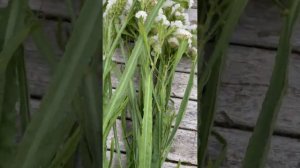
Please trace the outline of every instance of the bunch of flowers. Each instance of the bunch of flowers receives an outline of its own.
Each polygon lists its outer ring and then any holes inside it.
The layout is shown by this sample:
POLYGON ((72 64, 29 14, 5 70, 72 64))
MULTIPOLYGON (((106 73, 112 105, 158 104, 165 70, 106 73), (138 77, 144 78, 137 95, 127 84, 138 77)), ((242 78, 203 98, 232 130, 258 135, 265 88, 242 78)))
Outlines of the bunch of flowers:
MULTIPOLYGON (((146 168, 161 167, 169 152, 174 136, 185 113, 187 104, 192 87, 197 55, 196 42, 197 26, 191 23, 188 15, 185 11, 193 5, 193 1, 181 0, 110 0, 104 3, 105 11, 103 16, 104 20, 104 41, 103 45, 104 73, 103 77, 104 89, 104 126, 103 130, 104 138, 104 149, 107 149, 107 143, 109 132, 113 132, 113 136, 111 149, 115 147, 120 155, 119 143, 120 131, 116 130, 117 124, 117 118, 121 118, 121 126, 123 141, 126 145, 127 161, 127 167, 141 167, 146 168), (173 80, 177 65, 184 55, 191 60, 191 72, 189 81, 180 105, 180 109, 176 112, 171 95, 173 80), (117 65, 113 60, 113 56, 117 48, 119 47, 125 60, 125 68, 117 70, 117 65), (112 77, 118 75, 119 84, 113 86, 112 77), (127 127, 126 116, 131 118, 130 122, 131 127, 127 127), (139 80, 133 81, 133 73, 139 80), (113 94, 112 88, 116 86, 116 90, 113 94)), ((105 167, 110 167, 112 156, 109 162, 105 156, 105 167)), ((120 156, 119 155, 120 165, 122 165, 120 156)))
MULTIPOLYGON (((197 53, 196 42, 196 31, 197 27, 196 24, 191 24, 189 16, 186 12, 187 9, 191 8, 194 2, 191 0, 188 1, 184 0, 175 1, 171 0, 166 0, 159 11, 151 30, 149 34, 152 53, 152 55, 156 54, 169 55, 173 53, 178 49, 180 41, 187 39, 188 41, 188 47, 185 54, 187 56, 196 57, 197 53), (173 49, 165 52, 167 53, 162 53, 162 49, 168 48, 173 49)), ((144 23, 146 20, 151 9, 157 4, 157 0, 140 0, 133 5, 133 0, 108 0, 106 8, 104 14, 104 20, 108 21, 114 18, 121 24, 123 24, 127 17, 131 17, 127 26, 126 29, 127 34, 122 37, 125 39, 131 39, 132 43, 137 38, 138 34, 138 23, 140 22, 144 23), (130 11, 132 7, 134 17, 130 16, 130 11)))

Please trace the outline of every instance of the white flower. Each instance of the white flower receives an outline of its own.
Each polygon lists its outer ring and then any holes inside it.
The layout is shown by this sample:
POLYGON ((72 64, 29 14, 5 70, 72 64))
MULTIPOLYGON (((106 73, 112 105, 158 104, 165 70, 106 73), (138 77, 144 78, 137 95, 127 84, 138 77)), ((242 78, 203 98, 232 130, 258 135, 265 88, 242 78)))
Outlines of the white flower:
POLYGON ((173 47, 175 47, 179 46, 179 42, 177 38, 175 37, 170 37, 172 38, 168 39, 168 43, 173 47))
POLYGON ((170 25, 170 23, 167 18, 163 13, 159 13, 159 14, 155 19, 156 22, 162 22, 163 25, 168 26, 170 25))
POLYGON ((193 6, 194 2, 194 0, 189 0, 189 8, 191 8, 193 6))
POLYGON ((197 53, 197 48, 193 47, 192 46, 191 50, 196 53, 197 53))
POLYGON ((182 13, 183 18, 184 16, 184 21, 186 25, 189 25, 190 23, 189 19, 189 15, 186 13, 182 13))
POLYGON ((108 0, 105 12, 104 11, 103 16, 106 17, 106 16, 111 8, 112 8, 113 5, 117 3, 117 0, 108 0))
POLYGON ((172 6, 176 3, 170 0, 167 0, 167 2, 166 0, 162 6, 162 8, 167 8, 172 6))
POLYGON ((180 4, 175 4, 172 8, 172 12, 170 13, 173 13, 179 9, 181 7, 180 4))
POLYGON ((154 56, 156 55, 154 51, 151 51, 151 55, 154 56))
POLYGON ((173 20, 170 24, 171 27, 182 28, 183 28, 183 24, 182 21, 178 20, 174 21, 173 20))
POLYGON ((192 35, 189 31, 182 28, 180 28, 176 30, 175 35, 176 35, 180 38, 184 38, 188 39, 192 38, 192 35))
POLYGON ((197 26, 198 25, 195 24, 187 26, 187 29, 191 31, 195 31, 197 28, 197 26))
POLYGON ((182 16, 182 13, 178 11, 176 11, 175 14, 175 16, 179 16, 177 17, 182 16))
POLYGON ((159 15, 163 15, 164 14, 162 9, 159 9, 158 14, 159 15))
POLYGON ((125 12, 129 12, 129 11, 133 4, 133 1, 131 0, 127 0, 125 7, 124 11, 125 9, 125 12))
POLYGON ((145 22, 146 19, 148 15, 147 14, 145 11, 138 11, 135 15, 136 18, 140 19, 140 18, 145 22))
POLYGON ((155 36, 150 37, 150 42, 151 46, 152 44, 156 44, 160 42, 159 41, 158 35, 153 35, 155 36))
POLYGON ((106 7, 106 11, 110 10, 110 8, 118 1, 116 0, 108 0, 107 6, 106 7))
POLYGON ((196 57, 197 55, 197 48, 193 47, 188 49, 190 50, 188 51, 190 55, 196 57))
POLYGON ((190 49, 192 46, 192 39, 190 37, 188 40, 188 45, 190 49))

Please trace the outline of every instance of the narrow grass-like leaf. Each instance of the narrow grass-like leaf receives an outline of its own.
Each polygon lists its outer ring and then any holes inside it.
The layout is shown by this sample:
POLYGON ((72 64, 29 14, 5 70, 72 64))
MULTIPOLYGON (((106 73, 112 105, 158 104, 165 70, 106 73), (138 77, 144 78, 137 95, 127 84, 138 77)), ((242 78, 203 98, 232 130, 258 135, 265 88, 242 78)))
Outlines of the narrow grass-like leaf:
MULTIPOLYGON (((226 52, 229 42, 231 35, 236 25, 248 2, 248 0, 232 0, 230 5, 228 9, 229 13, 227 17, 226 22, 222 28, 221 34, 220 35, 216 43, 214 52, 212 54, 209 60, 208 65, 208 66, 212 67, 218 59, 218 58, 222 56, 222 54, 226 52)), ((208 68, 201 74, 203 74, 199 81, 198 92, 200 89, 200 93, 202 91, 205 84, 206 78, 208 76, 210 69, 208 68)))
POLYGON ((121 155, 121 151, 120 146, 119 139, 116 123, 113 127, 113 130, 115 142, 115 147, 117 154, 119 165, 119 167, 122 167, 121 155))
MULTIPOLYGON (((185 114, 189 99, 192 89, 194 82, 195 73, 196 65, 197 65, 195 61, 197 60, 194 60, 192 64, 191 70, 187 86, 181 103, 179 108, 178 113, 175 120, 174 126, 169 136, 168 137, 167 141, 165 145, 166 146, 165 153, 168 153, 171 148, 172 142, 175 136, 181 122, 185 114)), ((162 159, 161 164, 164 162, 167 156, 164 156, 163 161, 162 159)))
POLYGON ((69 118, 69 114, 64 111, 70 104, 70 102, 74 95, 82 79, 89 62, 94 55, 101 37, 98 36, 99 29, 101 21, 100 7, 101 1, 87 0, 75 25, 73 33, 67 46, 63 57, 57 68, 48 90, 41 103, 39 111, 34 115, 32 120, 25 133, 14 162, 13 161, 11 167, 16 168, 22 167, 23 168, 31 168, 41 166, 46 166, 61 143, 66 133, 69 129, 61 129, 61 127, 66 128, 70 125, 72 126, 74 121, 69 118))
POLYGON ((201 168, 205 166, 205 160, 208 142, 214 120, 216 101, 217 94, 223 62, 225 59, 224 57, 228 47, 230 38, 233 31, 246 5, 249 0, 233 0, 228 8, 229 12, 226 18, 226 22, 222 28, 222 30, 218 38, 213 52, 209 59, 208 64, 204 72, 200 74, 201 76, 198 82, 198 98, 201 103, 198 115, 198 124, 197 128, 198 132, 198 151, 197 153, 198 163, 201 168))
POLYGON ((213 66, 211 75, 208 81, 205 89, 203 93, 202 92, 201 106, 201 110, 200 108, 201 113, 201 117, 200 124, 200 130, 197 130, 201 133, 200 137, 199 142, 200 140, 199 154, 198 163, 201 167, 205 167, 205 160, 207 149, 209 137, 210 136, 214 120, 215 114, 216 102, 218 93, 218 89, 220 84, 220 80, 222 63, 222 58, 218 58, 221 59, 213 66))
MULTIPOLYGON (((173 139, 179 127, 181 120, 182 120, 185 113, 188 102, 193 85, 195 73, 196 65, 195 59, 192 63, 191 71, 190 74, 187 86, 183 96, 182 101, 179 108, 174 125, 174 126, 166 144, 166 146, 170 146, 173 139)), ((187 41, 183 42, 179 48, 178 53, 175 55, 182 55, 177 57, 181 58, 183 54, 184 49, 185 50, 187 46, 187 41)), ((180 59, 177 60, 176 63, 175 67, 176 67, 179 62, 180 59)), ((175 71, 175 69, 174 67, 173 71, 175 71)))
MULTIPOLYGON (((137 41, 130 57, 127 63, 126 67, 122 76, 118 87, 109 102, 109 106, 107 106, 104 110, 103 130, 104 134, 103 136, 105 140, 111 127, 114 122, 113 118, 117 118, 114 116, 118 116, 118 113, 116 113, 118 106, 117 104, 121 104, 119 103, 124 100, 124 96, 126 95, 125 89, 126 90, 133 75, 137 66, 138 60, 141 54, 143 47, 142 48, 143 42, 143 38, 144 37, 140 36, 137 41)), ((148 33, 156 16, 164 1, 165 0, 160 0, 152 11, 148 17, 146 22, 145 25, 146 33, 148 33)))
POLYGON ((53 72, 54 70, 59 60, 58 61, 58 57, 54 51, 53 47, 49 42, 49 41, 46 37, 46 36, 41 27, 41 25, 40 25, 38 26, 37 26, 36 30, 32 33, 32 37, 35 44, 36 45, 39 52, 47 61, 50 66, 50 69, 53 74, 53 72))
POLYGON ((220 168, 222 164, 222 163, 226 157, 227 151, 227 142, 225 138, 220 134, 217 131, 213 130, 212 129, 212 134, 223 146, 221 151, 214 163, 212 167, 215 168, 220 168))
MULTIPOLYGON (((16 115, 15 107, 16 103, 18 94, 17 91, 17 82, 16 71, 15 66, 16 68, 16 64, 14 60, 12 60, 7 67, 5 75, 6 76, 5 78, 6 84, 4 88, 3 95, 5 98, 3 101, 3 106, 0 106, 0 107, 3 112, 1 116, 0 131, 0 167, 5 167, 9 164, 10 160, 14 155, 15 146, 16 126, 15 127, 16 115)), ((1 76, 3 75, 2 73, 1 76)))
POLYGON ((264 100, 261 111, 259 116, 253 133, 250 139, 249 143, 243 163, 243 168, 261 168, 265 167, 266 162, 271 142, 272 135, 273 133, 281 103, 286 91, 288 84, 288 74, 289 60, 291 52, 291 38, 296 21, 300 13, 300 1, 294 0, 290 7, 288 13, 284 17, 284 24, 281 32, 278 50, 277 55, 275 59, 275 64, 272 75, 269 87, 264 100))
POLYGON ((53 161, 52 161, 50 166, 48 167, 51 168, 65 167, 65 166, 68 162, 75 152, 79 143, 82 133, 79 127, 77 127, 70 137, 67 140, 61 149, 57 152, 55 157, 53 161))
MULTIPOLYGON (((114 145, 115 147, 114 143, 115 139, 113 139, 111 140, 110 155, 110 160, 109 161, 108 168, 112 168, 112 164, 114 159, 114 145)), ((105 166, 104 166, 105 168, 107 167, 105 166)))
MULTIPOLYGON (((100 135, 101 137, 100 122, 100 114, 102 110, 100 104, 99 106, 101 89, 99 86, 99 82, 100 78, 97 75, 96 68, 93 64, 93 66, 89 68, 85 77, 84 78, 83 87, 80 92, 83 95, 79 96, 75 96, 74 98, 79 100, 74 101, 77 103, 76 101, 81 101, 77 102, 82 106, 78 111, 79 115, 80 124, 83 129, 84 133, 84 139, 86 140, 86 144, 88 149, 91 162, 91 168, 95 168, 100 167, 102 163, 101 160, 101 142, 100 135)), ((95 60, 96 65, 98 65, 95 60)))
POLYGON ((18 84, 20 101, 20 107, 19 111, 21 120, 21 133, 23 134, 25 131, 30 120, 30 102, 29 93, 28 89, 27 78, 24 54, 24 48, 22 47, 18 49, 18 50, 16 53, 16 64, 18 80, 18 84))
POLYGON ((138 145, 139 151, 139 158, 138 162, 140 167, 146 168, 150 168, 151 167, 152 147, 152 76, 149 72, 149 74, 146 74, 145 78, 144 89, 144 111, 143 109, 144 113, 142 124, 142 129, 141 136, 139 139, 138 145))
MULTIPOLYGON (((3 49, 0 54, 0 127, 2 127, 2 116, 7 115, 4 113, 13 113, 12 109, 7 106, 11 106, 15 107, 15 103, 10 103, 4 102, 7 100, 11 100, 10 96, 19 96, 14 93, 17 89, 18 88, 13 86, 16 84, 11 82, 18 82, 16 81, 10 81, 10 78, 13 78, 14 74, 16 71, 16 64, 15 59, 13 59, 14 55, 20 46, 33 28, 33 25, 26 26, 23 30, 18 32, 6 42, 6 45, 4 45, 3 49), (15 63, 11 64, 11 62, 12 61, 15 63), (8 71, 9 68, 13 68, 9 70, 8 71), (10 66, 14 66, 15 67, 10 67, 10 66), (10 109, 12 110, 7 110, 10 109)), ((14 136, 11 136, 11 143, 14 143, 14 136)), ((15 122, 17 118, 13 118, 11 122, 15 122)), ((1 137, 6 137, 6 135, 2 134, 1 133, 1 137)), ((16 133, 15 131, 14 134, 16 133)))
POLYGON ((65 0, 66 5, 68 10, 68 12, 70 16, 72 24, 74 24, 76 21, 76 14, 74 9, 72 0, 65 0))

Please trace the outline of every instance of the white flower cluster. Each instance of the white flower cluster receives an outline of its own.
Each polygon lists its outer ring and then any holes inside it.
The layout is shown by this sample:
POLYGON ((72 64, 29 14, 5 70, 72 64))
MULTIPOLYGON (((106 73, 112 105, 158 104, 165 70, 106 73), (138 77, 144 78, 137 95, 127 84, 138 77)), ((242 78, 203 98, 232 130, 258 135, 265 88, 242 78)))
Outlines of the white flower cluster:
MULTIPOLYGON (((189 6, 182 6, 178 1, 172 0, 166 0, 163 4, 156 17, 154 21, 155 21, 150 32, 150 43, 153 50, 159 55, 162 51, 162 47, 165 45, 169 45, 169 47, 176 49, 180 44, 181 40, 188 40, 188 46, 187 53, 192 54, 196 54, 196 36, 197 26, 190 23, 189 15, 185 11, 193 5, 194 0, 185 0, 189 6)), ((134 17, 131 23, 137 23, 137 19, 138 20, 145 22, 148 16, 148 12, 154 7, 158 0, 138 0, 135 5, 134 10, 134 17), (148 6, 141 7, 146 4, 150 5, 150 7, 148 6)), ((121 13, 118 17, 121 24, 123 23, 130 10, 133 5, 133 0, 107 0, 106 13, 116 7, 117 5, 120 10, 120 2, 125 1, 122 3, 123 7, 121 13)), ((128 29, 136 29, 136 26, 129 26, 128 29)), ((129 32, 139 31, 137 30, 130 30, 129 32)), ((107 19, 111 19, 108 16, 107 19)), ((168 48, 168 46, 165 47, 168 48)))
POLYGON ((169 26, 170 25, 170 21, 167 19, 166 14, 165 16, 162 9, 160 9, 158 15, 155 19, 155 21, 161 23, 166 26, 169 26))
POLYGON ((145 11, 138 11, 135 15, 136 18, 138 19, 142 19, 144 23, 146 20, 148 15, 147 14, 145 11))

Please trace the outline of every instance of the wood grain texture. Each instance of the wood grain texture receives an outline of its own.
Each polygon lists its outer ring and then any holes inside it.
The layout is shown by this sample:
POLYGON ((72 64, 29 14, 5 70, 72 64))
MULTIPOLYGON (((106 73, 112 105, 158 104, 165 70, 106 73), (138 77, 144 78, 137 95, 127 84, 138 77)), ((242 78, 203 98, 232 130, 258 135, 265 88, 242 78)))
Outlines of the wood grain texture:
MULTIPOLYGON (((240 21, 232 38, 231 42, 243 45, 276 48, 278 43, 280 29, 282 24, 281 20, 280 11, 272 2, 271 0, 250 0, 240 21)), ((68 18, 68 11, 64 2, 59 0, 29 0, 30 7, 34 10, 39 11, 48 15, 63 17, 68 18)), ((293 43, 295 51, 300 52, 300 22, 296 26, 293 43)), ((197 18, 197 8, 196 10, 197 1, 192 8, 188 12, 190 16, 190 20, 195 22, 197 18)), ((4 7, 7 3, 8 0, 0 0, 0 7, 4 7)), ((74 1, 76 8, 78 8, 80 0, 76 0, 74 1)))
MULTIPOLYGON (((220 92, 217 118, 217 122, 228 124, 228 118, 224 116, 225 112, 233 122, 249 127, 253 127, 268 85, 274 63, 275 51, 262 49, 232 45, 229 50, 229 55, 220 92)), ((277 8, 270 5, 270 0, 261 1, 257 0, 251 0, 233 36, 231 42, 239 45, 243 45, 259 47, 276 48, 278 41, 281 22, 279 13, 277 8)), ((300 109, 299 105, 300 95, 300 59, 299 55, 295 54, 291 57, 290 72, 290 79, 288 93, 283 103, 279 116, 276 128, 276 131, 286 132, 300 135, 300 109)), ((187 112, 180 126, 180 129, 177 134, 174 143, 177 147, 172 149, 168 159, 175 162, 181 160, 187 163, 196 164, 195 153, 196 147, 192 145, 196 144, 196 114, 197 102, 192 100, 196 98, 195 90, 197 86, 194 86, 193 94, 188 106, 187 112)), ((300 168, 300 144, 299 140, 276 136, 273 136, 271 149, 267 168, 300 168)), ((46 62, 41 57, 30 39, 25 45, 26 49, 28 74, 30 81, 30 90, 33 96, 42 96, 50 81, 51 76, 46 62)), ((229 146, 229 150, 223 168, 239 168, 251 133, 244 131, 222 128, 216 128, 228 140, 229 146)), ((33 10, 40 11, 51 16, 68 17, 67 9, 63 1, 55 0, 30 0, 30 5, 33 10)), ((178 108, 186 83, 190 65, 188 60, 184 59, 177 69, 175 84, 174 95, 175 106, 178 108)), ((51 41, 57 54, 62 54, 55 40, 55 28, 57 22, 45 21, 45 30, 51 41)), ((294 40, 295 51, 300 51, 300 32, 298 23, 294 40)), ((220 146, 213 140, 210 146, 210 153, 213 155, 217 154, 220 146)), ((189 12, 191 21, 195 21, 197 17, 195 6, 189 12)), ((167 162, 164 167, 176 167, 174 163, 167 162)), ((6 5, 7 0, 0 0, 0 8, 6 5)), ((69 32, 69 25, 64 22, 65 33, 69 32)), ((116 59, 121 65, 123 61, 116 57, 116 59)), ((39 101, 33 101, 36 105, 39 105, 39 101)))
MULTIPOLYGON (((299 168, 300 164, 299 158, 300 156, 300 147, 299 140, 284 138, 277 136, 273 136, 270 154, 268 158, 267 164, 266 168, 299 168)), ((219 127, 215 129, 222 134, 226 138, 228 142, 228 152, 225 160, 221 168, 241 168, 241 163, 245 153, 248 140, 251 134, 250 132, 221 128, 219 127)), ((220 144, 212 137, 209 148, 209 152, 213 159, 217 155, 220 149, 220 144)), ((185 140, 189 137, 191 139, 195 138, 193 134, 186 131, 183 138, 180 133, 178 133, 175 140, 174 145, 180 145, 185 140)), ((176 154, 172 153, 169 156, 169 158, 176 158, 176 154)), ((176 165, 169 162, 167 167, 172 167, 176 165)), ((175 147, 177 151, 181 151, 183 149, 175 147)), ((194 140, 187 141, 187 142, 194 143, 194 140)), ((185 159, 185 157, 180 157, 181 160, 185 159)), ((195 167, 193 166, 186 166, 189 167, 195 167)), ((186 148, 186 145, 182 146, 186 148)), ((189 144, 187 147, 191 147, 189 144)), ((189 148, 184 150, 190 150, 189 148)), ((163 166, 166 167, 166 164, 163 166)))
MULTIPOLYGON (((247 47, 231 46, 228 53, 227 65, 224 72, 223 82, 221 88, 219 99, 218 114, 217 121, 225 123, 228 121, 224 120, 223 111, 235 122, 244 125, 252 127, 255 123, 261 106, 261 102, 263 99, 268 85, 272 70, 272 66, 274 63, 275 52, 268 50, 247 47)), ((300 126, 300 109, 298 103, 300 99, 300 69, 299 56, 295 54, 291 57, 290 74, 290 87, 287 96, 284 100, 279 116, 276 129, 278 131, 288 131, 288 132, 300 134, 299 128, 300 126)), ((47 64, 39 54, 31 40, 26 43, 26 51, 28 74, 30 81, 30 90, 32 95, 39 96, 43 95, 50 81, 51 76, 47 64)), ((190 65, 188 60, 186 59, 180 63, 175 76, 173 92, 173 97, 181 98, 184 92, 189 74, 188 75, 190 65)), ((189 129, 196 129, 196 101, 190 101, 189 103, 187 117, 189 117, 183 120, 191 122, 183 122, 183 126, 189 129)), ((54 22, 45 22, 45 30, 49 36, 55 47, 53 27, 57 24, 54 22)), ((195 100, 197 95, 196 92, 196 81, 194 84, 191 100, 195 100)), ((118 59, 119 56, 115 58, 119 63, 122 63, 122 59, 118 59)), ((176 99, 177 102, 176 107, 179 105, 180 100, 176 99)))
MULTIPOLYGON (((300 144, 299 140, 295 139, 284 138, 279 136, 273 136, 269 154, 267 162, 266 168, 300 168, 300 144)), ((225 168, 240 168, 242 160, 244 156, 248 142, 248 140, 252 133, 243 131, 230 129, 220 128, 215 129, 226 138, 228 143, 228 150, 227 154, 226 159, 222 167, 225 168)), ((209 150, 211 154, 215 154, 216 150, 220 149, 220 145, 215 142, 217 141, 212 140, 209 150)))
MULTIPOLYGON (((117 157, 117 153, 115 151, 114 156, 112 163, 112 167, 115 168, 119 168, 119 161, 117 157)), ((177 163, 175 162, 165 162, 162 167, 165 168, 177 168, 177 163)), ((124 166, 126 163, 126 155, 122 153, 121 156, 121 162, 124 166)), ((196 166, 181 165, 180 168, 196 168, 196 166)), ((106 154, 109 159, 110 155, 111 151, 106 151, 108 152, 106 154)))

